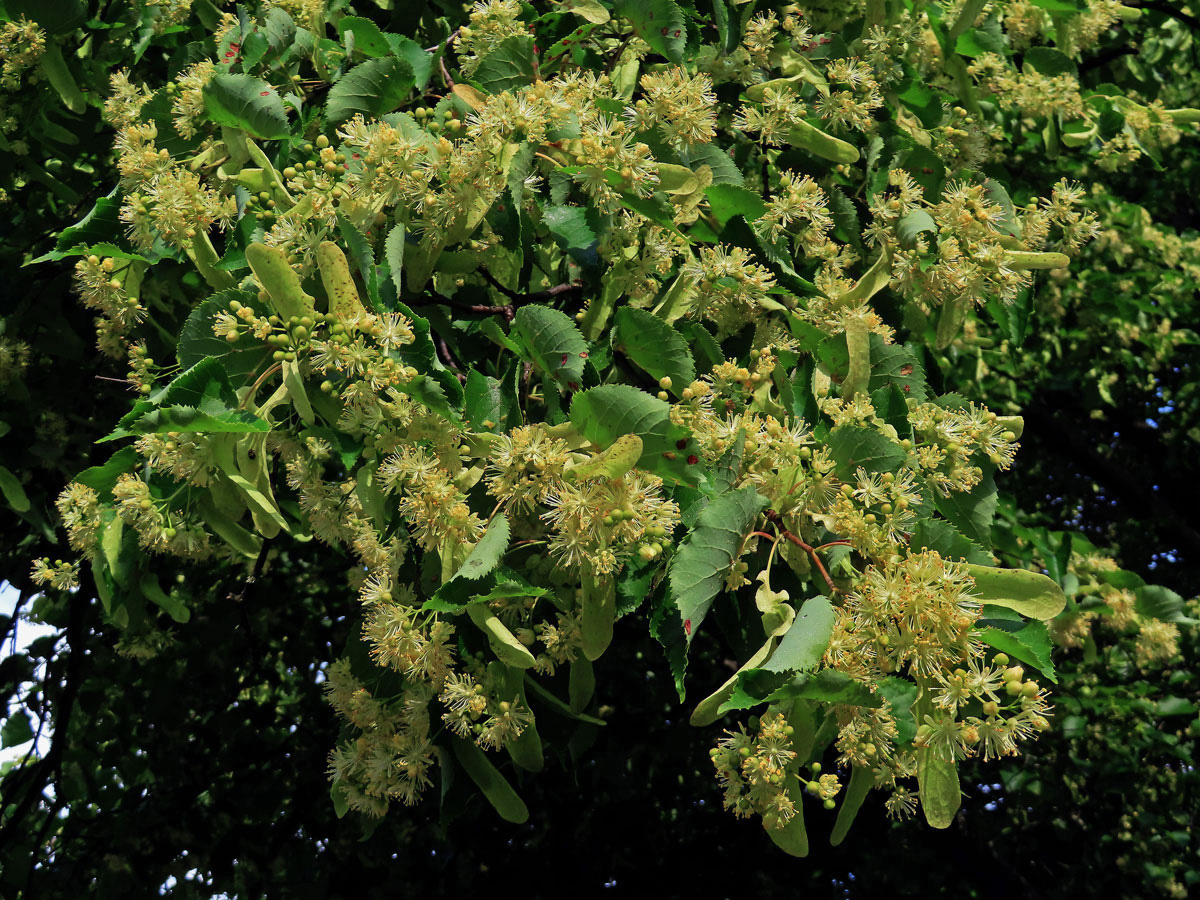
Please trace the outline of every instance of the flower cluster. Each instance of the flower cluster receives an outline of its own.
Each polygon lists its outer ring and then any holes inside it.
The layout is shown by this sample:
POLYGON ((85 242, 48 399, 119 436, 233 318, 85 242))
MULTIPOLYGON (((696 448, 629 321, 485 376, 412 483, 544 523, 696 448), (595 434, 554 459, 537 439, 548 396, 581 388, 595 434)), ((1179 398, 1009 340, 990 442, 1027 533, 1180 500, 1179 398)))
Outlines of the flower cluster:
POLYGON ((758 722, 757 733, 752 736, 741 726, 737 732, 729 732, 710 753, 720 783, 724 791, 724 806, 738 817, 761 816, 767 829, 783 828, 796 814, 796 803, 789 790, 789 781, 795 781, 796 754, 792 747, 793 728, 781 712, 765 714, 758 722))
POLYGON ((0 60, 4 60, 0 68, 0 88, 6 91, 16 91, 20 86, 21 80, 27 70, 35 66, 45 50, 47 36, 41 27, 23 17, 15 21, 6 21, 0 29, 0 60))

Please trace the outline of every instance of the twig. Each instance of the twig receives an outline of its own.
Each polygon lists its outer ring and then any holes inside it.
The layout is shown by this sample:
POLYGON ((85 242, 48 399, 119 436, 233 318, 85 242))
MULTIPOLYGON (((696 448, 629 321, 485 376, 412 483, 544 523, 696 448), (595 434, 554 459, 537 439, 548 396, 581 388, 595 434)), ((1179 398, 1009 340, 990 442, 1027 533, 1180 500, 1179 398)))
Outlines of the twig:
POLYGON ((520 299, 520 295, 508 288, 501 283, 484 267, 480 267, 477 271, 489 284, 511 300, 520 299))
MULTIPOLYGON (((822 548, 814 548, 792 532, 783 527, 782 518, 773 510, 769 509, 764 512, 765 517, 780 530, 781 536, 808 553, 812 561, 825 581, 832 593, 837 594, 841 593, 840 589, 835 585, 822 562, 817 554, 817 549, 822 549, 832 544, 822 545, 822 548)), ((849 542, 833 542, 833 544, 847 543, 849 542)))
POLYGON ((248 402, 254 397, 257 391, 266 380, 274 374, 282 369, 282 363, 275 362, 262 373, 252 386, 250 390, 239 404, 238 409, 243 409, 248 402))
POLYGON ((436 332, 432 332, 438 352, 441 357, 443 362, 455 375, 461 381, 465 381, 466 377, 454 359, 452 354, 444 338, 436 332))
POLYGON ((228 597, 238 603, 244 602, 250 587, 255 584, 262 573, 270 545, 268 541, 264 540, 250 572, 244 581, 241 590, 236 594, 231 592, 228 597))
POLYGON ((456 28, 444 39, 440 42, 429 48, 425 48, 425 52, 433 53, 445 45, 446 45, 458 35, 459 29, 456 28))
POLYGON ((555 298, 563 295, 570 294, 582 293, 583 289, 582 283, 577 282, 559 284, 545 290, 525 295, 522 302, 538 302, 555 298))
POLYGON ((485 304, 472 304, 434 292, 430 292, 437 302, 468 312, 486 315, 503 315, 507 321, 511 321, 518 307, 527 304, 543 302, 570 295, 582 294, 583 286, 578 282, 561 283, 545 290, 524 294, 520 294, 503 285, 485 269, 479 268, 479 273, 484 279, 512 302, 508 304, 497 305, 485 304))
POLYGON ((510 305, 495 306, 488 304, 471 304, 435 292, 431 292, 437 302, 463 311, 486 315, 504 315, 507 320, 511 320, 514 312, 514 307, 510 305))

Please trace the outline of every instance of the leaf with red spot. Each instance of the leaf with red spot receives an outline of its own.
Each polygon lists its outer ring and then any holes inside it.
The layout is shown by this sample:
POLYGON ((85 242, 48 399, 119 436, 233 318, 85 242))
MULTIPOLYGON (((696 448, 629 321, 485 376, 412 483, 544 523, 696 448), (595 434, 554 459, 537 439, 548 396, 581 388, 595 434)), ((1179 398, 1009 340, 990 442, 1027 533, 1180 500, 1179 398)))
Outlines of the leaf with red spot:
POLYGON ((526 358, 537 366, 542 372, 570 390, 577 390, 583 374, 587 344, 572 319, 560 311, 547 306, 529 305, 518 310, 514 318, 511 336, 524 350, 526 358))
POLYGON ((570 408, 571 423, 598 447, 607 447, 624 435, 635 434, 642 439, 644 451, 637 467, 653 472, 669 482, 698 486, 702 479, 700 466, 686 464, 682 456, 674 451, 680 442, 695 452, 698 448, 688 429, 671 421, 669 404, 630 385, 613 384, 594 387, 575 395, 570 408))
POLYGON ((203 92, 208 119, 216 124, 241 129, 257 138, 267 140, 281 139, 289 135, 289 125, 286 112, 279 96, 267 82, 247 75, 221 73, 214 76, 204 88, 203 92))
POLYGON ((723 588, 725 577, 737 559, 746 536, 768 501, 756 492, 752 485, 716 497, 704 510, 672 559, 669 574, 669 594, 685 625, 688 642, 707 614, 715 598, 723 588))
POLYGON ((615 14, 629 21, 635 33, 658 53, 674 63, 682 63, 686 40, 684 12, 674 0, 618 0, 614 4, 615 14))

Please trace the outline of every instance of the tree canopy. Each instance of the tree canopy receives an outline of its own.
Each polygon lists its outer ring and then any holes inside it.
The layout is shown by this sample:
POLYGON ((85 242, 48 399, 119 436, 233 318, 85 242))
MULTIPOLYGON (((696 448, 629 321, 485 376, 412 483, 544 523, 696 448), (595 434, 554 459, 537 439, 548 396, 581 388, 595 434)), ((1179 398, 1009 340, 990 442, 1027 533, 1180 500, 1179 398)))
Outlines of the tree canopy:
POLYGON ((0 883, 13 896, 397 896, 457 895, 503 882, 540 897, 666 882, 676 893, 793 895, 799 883, 846 893, 1186 896, 1200 878, 1195 834, 1200 694, 1197 678, 1197 285, 1200 275, 1193 171, 1199 114, 1194 5, 1103 0, 878 0, 796 3, 654 0, 168 3, 0 2, 0 189, 10 225, 1 235, 0 577, 18 596, 4 627, 0 883), (28 621, 51 632, 16 649, 28 621))

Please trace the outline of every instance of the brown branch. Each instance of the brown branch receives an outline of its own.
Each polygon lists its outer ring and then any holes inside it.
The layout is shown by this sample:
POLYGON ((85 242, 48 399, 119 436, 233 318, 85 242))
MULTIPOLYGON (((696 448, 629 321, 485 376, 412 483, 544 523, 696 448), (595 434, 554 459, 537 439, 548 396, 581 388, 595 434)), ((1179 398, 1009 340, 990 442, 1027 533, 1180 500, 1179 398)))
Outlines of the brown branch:
POLYGON ((443 362, 455 375, 461 382, 467 380, 465 376, 455 360, 445 340, 440 334, 435 331, 431 331, 434 338, 437 351, 443 362))
MULTIPOLYGON (((832 593, 836 595, 841 593, 840 589, 835 585, 824 565, 817 554, 817 549, 822 549, 832 544, 822 545, 822 548, 815 548, 804 541, 798 536, 784 527, 781 516, 773 510, 768 509, 764 511, 765 517, 780 530, 781 536, 807 553, 825 581, 832 593)), ((846 543, 848 542, 833 542, 833 544, 846 543)))
POLYGON ((525 295, 524 302, 538 302, 551 299, 570 294, 581 294, 583 290, 583 285, 578 282, 570 282, 557 285, 545 290, 525 295))
POLYGON ((584 287, 578 282, 562 283, 541 291, 523 294, 506 287, 485 269, 481 267, 478 272, 489 284, 511 301, 507 304, 498 305, 484 304, 473 304, 431 291, 429 292, 438 303, 467 312, 484 315, 503 315, 507 321, 512 322, 516 309, 523 305, 547 301, 558 298, 582 293, 584 287))
POLYGON ((436 302, 462 311, 484 315, 502 315, 510 322, 516 310, 512 305, 471 304, 451 297, 431 292, 436 302))
POLYGON ((484 267, 480 267, 477 271, 489 284, 509 299, 514 301, 520 299, 520 295, 502 284, 484 267))
POLYGON ((251 586, 255 584, 262 573, 270 545, 270 541, 264 540, 250 572, 243 582, 241 590, 237 594, 231 593, 227 596, 239 604, 244 601, 251 586))

